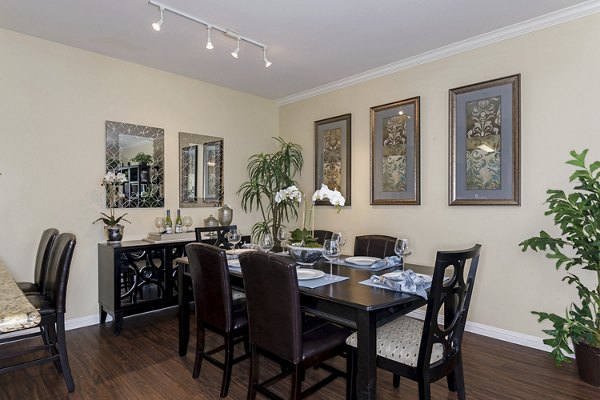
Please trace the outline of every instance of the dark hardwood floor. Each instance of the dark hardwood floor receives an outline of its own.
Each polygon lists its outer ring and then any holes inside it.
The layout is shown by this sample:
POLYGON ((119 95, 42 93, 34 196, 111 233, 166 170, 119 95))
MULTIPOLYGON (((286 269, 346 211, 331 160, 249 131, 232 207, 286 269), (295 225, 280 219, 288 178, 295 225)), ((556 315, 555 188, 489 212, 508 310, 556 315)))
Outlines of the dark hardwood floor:
MULTIPOLYGON (((121 336, 113 337, 110 324, 87 327, 66 332, 71 367, 76 386, 75 393, 69 394, 62 378, 52 364, 34 367, 0 376, 0 399, 161 399, 218 399, 222 371, 209 363, 203 363, 200 379, 193 380, 191 374, 194 358, 195 339, 191 344, 189 354, 183 358, 178 355, 176 309, 127 318, 121 336)), ((556 368, 547 353, 467 333, 464 340, 465 379, 468 400, 507 400, 530 399, 556 400, 563 399, 594 400, 600 399, 600 390, 578 380, 574 363, 556 368)), ((391 374, 379 370, 378 393, 380 399, 418 399, 416 383, 404 379, 399 389, 392 388, 391 374)), ((246 399, 249 359, 235 365, 228 399, 246 399)), ((345 399, 345 382, 338 379, 311 397, 315 399, 345 399)), ((439 381, 432 386, 432 399, 456 399, 456 395, 447 391, 444 381, 439 381)), ((269 373, 278 371, 279 366, 264 359, 260 369, 269 373)), ((321 369, 307 371, 307 382, 314 381, 325 372, 321 369)), ((285 392, 290 385, 287 378, 275 386, 285 392)), ((218 336, 208 335, 207 346, 218 342, 218 336)), ((10 344, 13 350, 23 344, 10 344)), ((344 368, 343 359, 335 363, 344 368)), ((0 359, 0 365, 7 363, 0 359)), ((242 351, 241 345, 236 350, 242 351)))

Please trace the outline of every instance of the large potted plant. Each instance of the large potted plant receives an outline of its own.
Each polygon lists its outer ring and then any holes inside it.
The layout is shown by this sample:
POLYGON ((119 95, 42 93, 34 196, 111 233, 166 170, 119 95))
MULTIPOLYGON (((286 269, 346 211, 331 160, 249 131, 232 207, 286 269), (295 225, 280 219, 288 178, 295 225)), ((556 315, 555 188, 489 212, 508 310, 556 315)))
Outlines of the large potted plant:
POLYGON ((275 201, 275 196, 281 189, 298 184, 293 178, 300 173, 303 165, 302 147, 297 144, 287 142, 281 138, 273 138, 277 141, 279 148, 275 153, 262 153, 251 156, 248 163, 249 180, 242 183, 237 193, 241 195, 241 207, 246 213, 255 210, 259 210, 263 220, 254 224, 251 233, 256 240, 260 239, 265 232, 272 232, 273 238, 277 238, 277 232, 282 223, 298 216, 298 202, 284 202, 280 204, 275 201))
POLYGON ((574 353, 569 346, 570 339, 573 343, 579 374, 582 380, 595 386, 600 386, 600 160, 587 166, 585 160, 587 149, 579 154, 575 151, 570 152, 572 159, 566 162, 576 168, 569 181, 576 183, 571 193, 566 193, 562 190, 548 189, 548 209, 544 215, 552 215, 561 232, 560 236, 553 236, 543 230, 536 236, 519 243, 523 250, 545 251, 547 258, 554 259, 557 271, 562 265, 567 273, 562 280, 576 287, 580 303, 570 303, 564 316, 534 310, 539 322, 549 320, 554 328, 543 331, 551 337, 543 342, 552 347, 552 355, 558 365, 567 360, 566 356, 574 353), (595 277, 595 285, 586 286, 587 277, 580 279, 581 271, 574 272, 571 268, 590 271, 595 277))

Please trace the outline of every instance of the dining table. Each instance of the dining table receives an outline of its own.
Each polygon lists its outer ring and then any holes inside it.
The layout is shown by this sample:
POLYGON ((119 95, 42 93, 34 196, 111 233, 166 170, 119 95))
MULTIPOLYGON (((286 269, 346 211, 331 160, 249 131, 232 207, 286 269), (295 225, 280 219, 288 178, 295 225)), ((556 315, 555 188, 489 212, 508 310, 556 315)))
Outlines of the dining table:
POLYGON ((41 321, 41 315, 28 299, 18 286, 5 265, 0 261, 0 334, 34 327, 39 325, 41 321))
MULTIPOLYGON (((301 304, 304 310, 320 317, 350 328, 356 330, 358 343, 357 350, 356 395, 358 399, 377 399, 376 331, 377 327, 391 320, 425 305, 427 301, 418 295, 361 284, 375 274, 379 275, 394 269, 373 271, 368 268, 354 268, 341 260, 334 263, 332 273, 346 279, 314 288, 299 286, 301 304)), ((187 257, 175 259, 177 264, 179 328, 179 354, 183 357, 187 352, 189 333, 190 301, 192 301, 191 282, 187 257)), ((230 280, 232 287, 243 289, 242 273, 237 269, 230 268, 230 280)), ((416 272, 431 275, 434 267, 406 264, 404 269, 411 269, 416 272)), ((310 268, 320 270, 326 273, 330 272, 330 263, 322 260, 310 268)))

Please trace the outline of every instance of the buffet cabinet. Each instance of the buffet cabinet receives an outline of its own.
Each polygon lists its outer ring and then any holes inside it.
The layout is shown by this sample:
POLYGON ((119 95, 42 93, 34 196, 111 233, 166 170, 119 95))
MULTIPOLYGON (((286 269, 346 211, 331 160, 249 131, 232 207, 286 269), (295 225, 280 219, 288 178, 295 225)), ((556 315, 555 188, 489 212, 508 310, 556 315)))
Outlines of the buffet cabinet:
POLYGON ((116 246, 102 243, 98 243, 98 271, 100 323, 104 324, 109 313, 113 318, 113 333, 119 336, 123 323, 123 318, 127 316, 168 307, 177 304, 176 271, 173 260, 184 255, 185 245, 193 240, 172 242, 152 243, 141 241, 124 241, 116 246))

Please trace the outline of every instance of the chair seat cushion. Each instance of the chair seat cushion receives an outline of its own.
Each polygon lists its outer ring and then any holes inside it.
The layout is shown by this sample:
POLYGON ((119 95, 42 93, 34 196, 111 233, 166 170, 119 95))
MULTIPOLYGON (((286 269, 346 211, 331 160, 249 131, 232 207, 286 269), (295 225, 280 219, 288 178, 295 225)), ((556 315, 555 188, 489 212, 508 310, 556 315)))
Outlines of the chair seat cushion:
POLYGON ((303 320, 303 348, 302 361, 310 359, 334 350, 340 346, 344 346, 345 340, 351 331, 348 329, 327 322, 319 318, 311 317, 305 317, 303 320))
POLYGON ((246 297, 245 293, 237 290, 232 290, 232 300, 235 302, 246 298, 246 297))
POLYGON ((39 295, 27 295, 27 298, 38 311, 42 317, 49 315, 56 314, 56 309, 52 303, 43 296, 38 294, 39 295))
POLYGON ((38 285, 32 282, 17 282, 17 286, 25 293, 39 293, 39 289, 38 285))
MULTIPOLYGON (((416 368, 423 328, 423 322, 409 317, 403 316, 377 328, 377 355, 416 368)), ((432 350, 430 362, 432 364, 442 359, 443 355, 443 347, 441 343, 434 343, 432 350)), ((357 334, 354 333, 346 339, 346 343, 351 346, 357 347, 357 334)))

